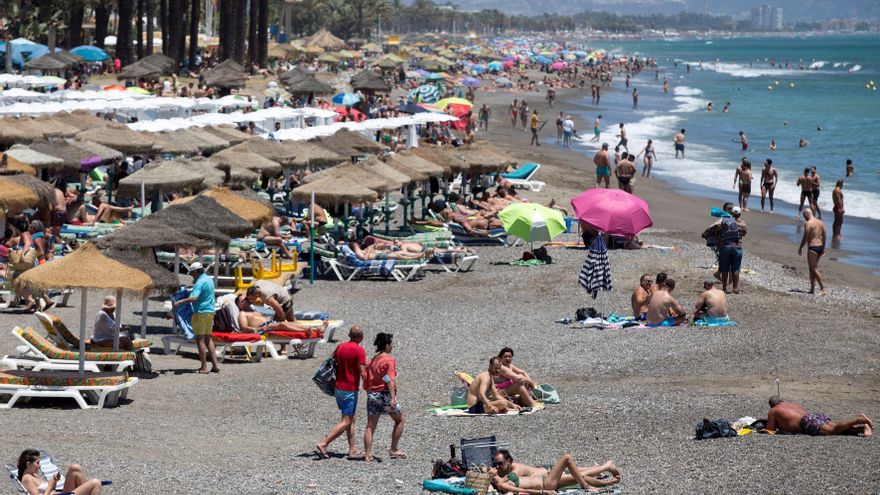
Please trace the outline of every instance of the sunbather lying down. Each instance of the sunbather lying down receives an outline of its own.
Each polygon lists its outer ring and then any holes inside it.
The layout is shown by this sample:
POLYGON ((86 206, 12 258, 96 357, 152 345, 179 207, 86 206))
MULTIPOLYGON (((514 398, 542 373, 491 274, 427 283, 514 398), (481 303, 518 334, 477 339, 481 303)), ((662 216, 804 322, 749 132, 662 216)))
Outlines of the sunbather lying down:
POLYGON ((620 471, 612 461, 586 468, 577 466, 570 454, 563 454, 552 466, 542 467, 531 466, 513 462, 513 458, 506 449, 499 449, 493 458, 493 466, 489 471, 492 485, 501 493, 554 494, 557 489, 568 486, 577 485, 583 488, 598 487, 612 485, 620 482, 620 471))
MULTIPOLYGON (((238 295, 235 302, 239 310, 238 323, 240 331, 247 333, 257 333, 276 330, 281 331, 300 331, 306 333, 306 338, 310 338, 316 334, 314 328, 294 321, 289 321, 277 322, 253 310, 251 305, 244 296, 238 295)), ((322 332, 327 328, 329 321, 324 320, 320 328, 322 332)))
POLYGON ((111 205, 107 203, 103 203, 100 196, 96 194, 92 198, 91 205, 98 208, 97 212, 93 215, 89 213, 88 206, 84 203, 77 209, 71 221, 77 222, 83 225, 94 225, 97 223, 109 223, 117 220, 124 223, 124 219, 128 219, 131 215, 133 207, 119 207, 111 205))
POLYGON ((372 246, 365 249, 360 246, 357 242, 352 241, 349 246, 355 254, 361 260, 424 260, 425 254, 420 252, 416 253, 402 251, 379 250, 372 246))
POLYGON ((364 240, 362 244, 365 251, 371 250, 375 252, 401 252, 413 254, 423 254, 429 256, 434 254, 449 253, 473 254, 473 251, 463 247, 450 247, 446 248, 430 247, 418 242, 394 240, 392 241, 381 239, 371 236, 367 236, 364 240))

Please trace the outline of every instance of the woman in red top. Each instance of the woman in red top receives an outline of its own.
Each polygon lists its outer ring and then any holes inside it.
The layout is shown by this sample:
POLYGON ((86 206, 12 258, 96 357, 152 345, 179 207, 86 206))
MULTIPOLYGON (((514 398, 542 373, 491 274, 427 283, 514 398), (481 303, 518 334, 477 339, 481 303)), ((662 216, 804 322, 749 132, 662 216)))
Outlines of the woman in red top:
POLYGON ((381 414, 389 414, 394 421, 390 453, 390 458, 406 458, 406 453, 398 449, 399 440, 403 432, 404 418, 398 400, 396 382, 396 361, 390 354, 392 350, 392 334, 380 333, 376 336, 374 343, 378 352, 367 365, 364 388, 367 392, 368 421, 364 436, 365 456, 366 463, 373 459, 372 452, 372 437, 381 414))

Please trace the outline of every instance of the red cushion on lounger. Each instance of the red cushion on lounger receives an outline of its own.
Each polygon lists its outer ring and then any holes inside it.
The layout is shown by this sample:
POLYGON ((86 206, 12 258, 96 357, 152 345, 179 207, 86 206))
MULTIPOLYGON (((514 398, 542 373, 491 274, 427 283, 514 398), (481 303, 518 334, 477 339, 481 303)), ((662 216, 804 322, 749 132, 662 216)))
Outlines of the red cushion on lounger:
POLYGON ((310 337, 306 332, 302 331, 272 331, 266 333, 272 337, 277 337, 287 339, 319 339, 323 338, 323 333, 319 330, 314 330, 310 337))
POLYGON ((262 337, 260 334, 252 333, 216 332, 212 332, 212 337, 218 340, 229 343, 240 342, 256 342, 260 341, 262 337))

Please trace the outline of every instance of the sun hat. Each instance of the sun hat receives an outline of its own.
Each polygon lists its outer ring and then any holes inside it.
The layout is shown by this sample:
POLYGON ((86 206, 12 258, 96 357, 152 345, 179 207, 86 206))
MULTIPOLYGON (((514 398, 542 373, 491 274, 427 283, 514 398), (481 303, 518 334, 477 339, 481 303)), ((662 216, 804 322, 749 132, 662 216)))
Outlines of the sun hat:
POLYGON ((736 215, 740 215, 742 211, 740 207, 738 206, 733 206, 731 209, 731 214, 736 215))
POLYGON ((116 302, 116 298, 113 296, 105 296, 103 302, 102 309, 115 309, 117 305, 116 302))
POLYGON ((189 270, 190 272, 195 271, 200 271, 204 270, 204 266, 199 262, 195 262, 190 265, 189 270))

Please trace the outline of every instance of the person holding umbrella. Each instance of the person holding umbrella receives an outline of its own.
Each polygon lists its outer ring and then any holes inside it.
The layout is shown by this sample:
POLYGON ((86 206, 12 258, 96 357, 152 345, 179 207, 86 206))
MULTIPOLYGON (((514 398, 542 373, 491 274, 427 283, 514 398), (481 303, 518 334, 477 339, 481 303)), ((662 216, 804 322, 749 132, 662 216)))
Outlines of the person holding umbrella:
POLYGON ((183 304, 195 303, 193 309, 192 325, 196 340, 201 367, 198 369, 198 373, 203 374, 209 373, 206 360, 206 352, 210 354, 210 359, 212 366, 210 373, 219 373, 219 366, 217 360, 215 347, 211 335, 213 326, 215 298, 213 280, 208 276, 204 267, 200 262, 195 262, 190 266, 189 273, 194 277, 195 281, 189 297, 173 302, 174 309, 183 304))

